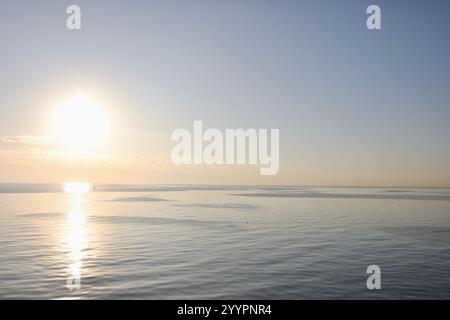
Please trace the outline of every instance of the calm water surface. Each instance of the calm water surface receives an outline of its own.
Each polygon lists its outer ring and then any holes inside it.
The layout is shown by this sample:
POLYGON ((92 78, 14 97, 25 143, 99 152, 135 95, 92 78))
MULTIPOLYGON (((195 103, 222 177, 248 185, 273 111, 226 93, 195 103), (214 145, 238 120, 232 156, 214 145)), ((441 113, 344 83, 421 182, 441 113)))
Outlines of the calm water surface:
POLYGON ((450 298, 450 189, 445 189, 260 187, 216 186, 97 186, 93 192, 79 194, 63 192, 60 185, 0 184, 0 299, 65 299, 223 299, 314 299, 335 298, 339 299, 384 298, 450 298), (373 264, 380 266, 382 273, 382 290, 370 291, 366 288, 366 268, 373 264), (80 279, 80 289, 69 290, 66 285, 75 279, 80 279))

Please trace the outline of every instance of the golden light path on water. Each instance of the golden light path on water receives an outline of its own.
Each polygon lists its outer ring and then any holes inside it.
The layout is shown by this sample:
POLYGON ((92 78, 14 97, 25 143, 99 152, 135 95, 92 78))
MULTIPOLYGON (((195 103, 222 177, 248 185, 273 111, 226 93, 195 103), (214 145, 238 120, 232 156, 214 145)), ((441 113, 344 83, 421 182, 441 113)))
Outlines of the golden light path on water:
POLYGON ((66 216, 66 224, 65 243, 67 247, 68 255, 68 262, 66 287, 71 291, 77 290, 81 289, 82 265, 84 254, 83 250, 87 246, 88 242, 86 227, 86 214, 84 206, 84 203, 86 199, 86 194, 92 190, 92 186, 88 183, 75 182, 64 184, 63 189, 68 195, 70 208, 66 216))

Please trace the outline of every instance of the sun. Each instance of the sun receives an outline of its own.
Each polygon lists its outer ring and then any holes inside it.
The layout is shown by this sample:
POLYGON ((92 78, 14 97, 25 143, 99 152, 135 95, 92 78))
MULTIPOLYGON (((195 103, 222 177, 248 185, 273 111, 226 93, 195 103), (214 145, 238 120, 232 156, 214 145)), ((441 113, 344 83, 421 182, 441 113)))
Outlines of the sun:
POLYGON ((110 118, 108 113, 102 104, 98 101, 88 96, 82 95, 77 95, 65 100, 58 105, 53 116, 53 128, 56 139, 59 143, 65 147, 73 149, 80 149, 96 147, 105 143, 110 133, 110 118))

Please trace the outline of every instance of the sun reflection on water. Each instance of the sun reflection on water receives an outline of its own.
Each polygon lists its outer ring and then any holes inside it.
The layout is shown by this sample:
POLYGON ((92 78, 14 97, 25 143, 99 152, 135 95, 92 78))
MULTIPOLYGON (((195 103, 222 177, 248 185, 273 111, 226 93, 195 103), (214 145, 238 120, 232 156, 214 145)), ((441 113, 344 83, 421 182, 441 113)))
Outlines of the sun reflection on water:
POLYGON ((82 268, 82 264, 84 256, 84 250, 88 243, 86 228, 86 214, 84 206, 86 195, 92 188, 90 184, 86 183, 68 183, 64 185, 64 190, 69 194, 69 202, 70 208, 66 216, 66 230, 65 237, 66 249, 68 253, 67 281, 66 286, 69 290, 81 289, 82 268))

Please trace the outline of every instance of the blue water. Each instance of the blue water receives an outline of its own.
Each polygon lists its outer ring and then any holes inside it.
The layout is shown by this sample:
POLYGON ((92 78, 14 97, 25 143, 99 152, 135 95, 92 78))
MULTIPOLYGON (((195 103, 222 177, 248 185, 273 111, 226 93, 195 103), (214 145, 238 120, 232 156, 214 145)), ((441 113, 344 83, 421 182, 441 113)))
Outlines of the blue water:
POLYGON ((254 299, 339 299, 450 298, 450 189, 261 187, 249 186, 130 186, 122 185, 96 186, 94 191, 84 194, 66 194, 60 185, 0 184, 0 299, 43 299, 254 299), (381 269, 381 290, 368 290, 366 285, 368 265, 378 265, 381 269), (79 287, 69 287, 73 279, 79 279, 79 287))

